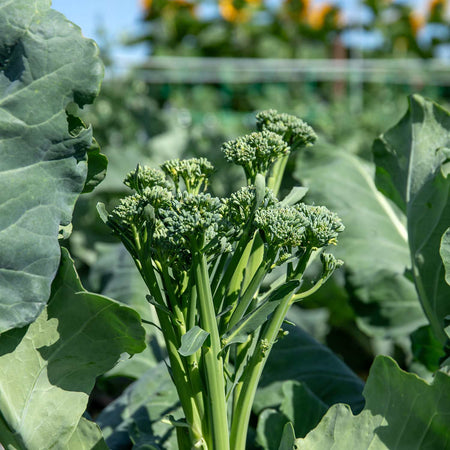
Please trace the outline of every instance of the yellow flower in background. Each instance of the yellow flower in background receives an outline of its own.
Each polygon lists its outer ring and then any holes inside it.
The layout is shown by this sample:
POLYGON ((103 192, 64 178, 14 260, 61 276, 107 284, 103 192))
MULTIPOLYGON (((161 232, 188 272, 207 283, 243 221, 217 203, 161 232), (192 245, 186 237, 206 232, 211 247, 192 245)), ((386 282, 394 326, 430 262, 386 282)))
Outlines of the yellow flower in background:
POLYGON ((152 0, 140 0, 140 3, 142 7, 144 10, 148 10, 150 9, 152 4, 152 0))
POLYGON ((431 0, 428 5, 428 20, 434 22, 447 22, 450 18, 450 6, 448 0, 431 0))
POLYGON ((327 20, 331 19, 334 26, 337 26, 339 23, 339 12, 336 7, 331 4, 326 3, 311 9, 308 15, 307 20, 310 27, 315 30, 319 30, 323 28, 327 20))
POLYGON ((409 16, 409 22, 413 35, 417 35, 417 34, 420 30, 424 26, 426 21, 425 20, 424 16, 418 13, 414 12, 412 12, 409 16))
POLYGON ((253 8, 257 7, 261 4, 261 0, 219 0, 219 10, 221 15, 226 21, 236 23, 243 23, 248 21, 251 17, 253 8))

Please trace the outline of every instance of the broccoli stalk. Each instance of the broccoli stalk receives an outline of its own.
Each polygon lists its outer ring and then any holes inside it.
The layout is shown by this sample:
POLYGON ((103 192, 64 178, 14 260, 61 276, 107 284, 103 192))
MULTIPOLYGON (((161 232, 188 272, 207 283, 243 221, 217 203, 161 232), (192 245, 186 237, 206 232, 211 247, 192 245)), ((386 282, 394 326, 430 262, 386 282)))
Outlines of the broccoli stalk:
POLYGON ((277 197, 288 156, 294 150, 311 144, 316 139, 313 130, 298 118, 271 110, 257 114, 258 131, 224 144, 222 148, 226 159, 243 167, 248 184, 226 198, 217 198, 207 192, 209 179, 214 169, 205 158, 167 161, 157 169, 139 166, 127 175, 124 183, 135 192, 121 200, 118 206, 109 214, 100 206, 101 216, 129 251, 149 290, 149 302, 155 307, 166 344, 171 373, 185 416, 185 423, 170 421, 177 429, 178 447, 223 450, 244 450, 252 403, 262 371, 290 306, 315 292, 342 262, 323 251, 326 247, 337 242, 337 235, 344 229, 340 219, 326 208, 299 203, 300 197, 296 194, 279 201, 277 197), (321 276, 311 288, 301 291, 303 275, 318 254, 323 267, 321 276), (280 280, 268 289, 263 284, 267 276, 275 267, 285 267, 280 280))

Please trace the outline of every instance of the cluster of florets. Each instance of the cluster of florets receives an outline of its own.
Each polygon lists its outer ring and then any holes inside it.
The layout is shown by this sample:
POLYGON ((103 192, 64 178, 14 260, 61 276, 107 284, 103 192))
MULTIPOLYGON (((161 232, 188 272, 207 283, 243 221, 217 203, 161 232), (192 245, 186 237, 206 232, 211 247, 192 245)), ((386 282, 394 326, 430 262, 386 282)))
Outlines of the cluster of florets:
POLYGON ((252 185, 243 187, 226 198, 222 200, 224 206, 223 211, 223 215, 232 230, 230 230, 230 235, 239 235, 243 228, 252 218, 257 208, 266 208, 274 205, 278 203, 278 200, 270 189, 265 189, 261 200, 258 199, 256 186, 252 185))
MULTIPOLYGON (((124 183, 137 192, 124 198, 108 217, 108 224, 118 235, 126 240, 127 247, 134 255, 137 247, 144 248, 152 253, 155 258, 169 262, 176 262, 177 267, 187 270, 189 264, 192 245, 209 245, 221 231, 223 203, 220 199, 199 191, 206 189, 208 177, 213 171, 213 166, 204 158, 194 158, 186 160, 171 160, 163 164, 160 169, 139 166, 125 177, 124 183), (182 179, 184 184, 180 185, 182 179)), ((211 250, 226 247, 222 240, 217 239, 217 245, 210 245, 211 250)))
POLYGON ((345 228, 337 214, 330 211, 325 206, 312 206, 301 203, 295 207, 306 216, 308 220, 308 226, 306 232, 306 238, 308 245, 314 248, 320 248, 332 244, 336 244, 338 233, 342 232, 345 228))
POLYGON ((281 136, 289 145, 292 151, 294 150, 311 145, 316 141, 317 136, 312 128, 305 122, 295 116, 284 113, 279 113, 273 109, 259 112, 256 116, 257 126, 258 130, 267 130, 275 133, 281 136))
POLYGON ((183 180, 187 192, 193 193, 197 193, 201 190, 206 190, 209 176, 213 173, 214 169, 213 165, 205 158, 190 158, 192 159, 182 160, 176 159, 167 161, 160 166, 163 172, 168 175, 175 185, 177 190, 180 189, 180 180, 183 180))
POLYGON ((166 179, 166 175, 162 170, 145 166, 140 166, 138 165, 136 169, 128 173, 124 180, 124 184, 134 190, 138 193, 142 193, 146 188, 151 188, 157 186, 170 190, 172 187, 171 183, 166 179))
POLYGON ((195 243, 205 244, 197 241, 209 241, 218 233, 222 220, 222 213, 223 205, 219 198, 204 193, 192 194, 185 191, 180 194, 172 203, 170 208, 160 210, 161 219, 168 231, 169 239, 174 240, 174 244, 182 245, 181 239, 195 243))
POLYGON ((265 175, 273 163, 282 156, 288 154, 289 148, 287 144, 282 137, 275 133, 265 130, 266 131, 255 132, 228 142, 224 143, 222 147, 225 157, 228 161, 243 167, 248 180, 254 180, 257 173, 265 175))
MULTIPOLYGON (((286 256, 297 252, 301 254, 307 247, 312 250, 336 243, 337 236, 344 228, 338 216, 324 207, 301 204, 289 206, 279 201, 271 190, 265 187, 265 177, 272 163, 289 153, 290 146, 307 146, 317 138, 311 128, 297 117, 268 110, 256 115, 259 131, 226 143, 222 147, 227 160, 242 166, 246 173, 249 185, 240 189, 225 199, 220 199, 205 192, 208 184, 208 179, 215 169, 206 158, 176 159, 167 161, 158 168, 139 167, 127 175, 123 182, 136 192, 123 199, 107 218, 107 223, 121 238, 134 255, 140 249, 162 263, 170 262, 183 270, 187 270, 193 251, 199 250, 210 256, 231 249, 233 242, 238 241, 244 232, 250 235, 259 230, 264 242, 271 250, 272 257, 280 262, 286 256)), ((329 266, 334 264, 330 258, 329 266)))
POLYGON ((305 240, 305 232, 308 225, 308 220, 305 215, 300 212, 297 208, 289 206, 274 206, 263 209, 258 209, 255 214, 255 225, 264 233, 265 239, 271 246, 278 249, 283 247, 288 248, 304 246, 305 240))

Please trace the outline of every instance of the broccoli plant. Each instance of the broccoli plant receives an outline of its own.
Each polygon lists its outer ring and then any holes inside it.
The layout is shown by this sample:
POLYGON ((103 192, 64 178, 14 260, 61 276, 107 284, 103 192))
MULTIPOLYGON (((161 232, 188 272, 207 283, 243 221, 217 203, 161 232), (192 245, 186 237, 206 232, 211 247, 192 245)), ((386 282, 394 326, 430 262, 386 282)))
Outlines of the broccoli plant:
POLYGON ((149 291, 148 302, 155 307, 168 352, 170 370, 185 417, 183 421, 170 419, 176 428, 179 448, 230 449, 239 450, 245 448, 251 408, 262 371, 273 346, 283 335, 282 326, 289 307, 316 291, 342 263, 325 249, 331 244, 336 244, 338 235, 345 228, 338 216, 323 206, 310 206, 300 202, 305 193, 305 189, 295 188, 282 201, 277 198, 289 153, 312 144, 317 139, 312 128, 296 117, 271 110, 256 115, 258 131, 223 144, 222 150, 227 161, 242 166, 247 184, 226 198, 218 198, 207 192, 210 177, 215 168, 204 158, 168 161, 157 168, 139 166, 125 177, 124 183, 135 192, 122 199, 109 215, 99 203, 99 212, 106 223, 121 240, 132 257, 149 291), (321 275, 312 286, 303 286, 303 275, 314 259, 320 260, 322 267, 321 275), (275 276, 270 284, 264 282, 272 271, 275 276))

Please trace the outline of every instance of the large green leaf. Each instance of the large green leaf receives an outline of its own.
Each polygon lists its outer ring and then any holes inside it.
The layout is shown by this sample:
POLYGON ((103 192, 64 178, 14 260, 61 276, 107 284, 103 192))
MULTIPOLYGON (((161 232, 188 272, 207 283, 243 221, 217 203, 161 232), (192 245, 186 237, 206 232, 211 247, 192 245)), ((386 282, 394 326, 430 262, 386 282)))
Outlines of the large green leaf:
POLYGON ((410 261, 406 230, 401 217, 394 208, 377 189, 374 182, 374 165, 346 152, 332 148, 319 151, 299 161, 296 177, 304 182, 309 188, 310 199, 318 204, 323 204, 339 214, 345 225, 345 231, 340 235, 337 247, 333 249, 333 253, 345 262, 345 267, 352 290, 354 306, 358 316, 357 322, 367 333, 377 335, 407 335, 425 322, 413 283, 403 275, 410 265, 410 261))
POLYGON ((108 447, 105 442, 101 431, 98 425, 82 416, 75 431, 72 435, 67 445, 66 449, 81 450, 108 450, 108 447))
MULTIPOLYGON (((57 271, 60 255, 57 239, 59 227, 70 223, 74 203, 84 187, 87 174, 87 151, 92 150, 92 159, 99 161, 92 146, 92 133, 90 128, 73 126, 66 111, 71 104, 81 106, 92 102, 98 92, 103 70, 95 43, 82 37, 80 29, 69 22, 59 13, 50 9, 50 0, 16 0, 0 2, 0 241, 0 332, 32 322, 42 311, 49 297, 51 283, 57 271)), ((91 172, 90 179, 91 185, 95 176, 91 172)))
POLYGON ((275 345, 268 359, 260 381, 254 404, 254 412, 259 413, 265 408, 279 406, 283 398, 283 383, 288 380, 295 380, 300 382, 304 385, 322 402, 328 406, 340 402, 344 402, 352 406, 353 410, 358 412, 362 409, 364 402, 362 395, 363 383, 343 362, 326 347, 315 340, 300 328, 287 324, 284 328, 289 331, 288 335, 279 340, 275 345))
POLYGON ((450 376, 438 371, 431 386, 415 375, 402 371, 393 360, 387 357, 378 356, 373 364, 364 391, 366 405, 361 414, 354 416, 348 406, 342 404, 334 405, 327 413, 318 426, 304 438, 296 441, 296 449, 303 450, 341 449, 364 450, 370 449, 377 450, 399 449, 412 450, 436 449, 443 450, 450 449, 450 376))
MULTIPOLYGON (((142 319, 158 324, 158 319, 154 308, 146 299, 148 289, 135 265, 133 260, 122 244, 100 244, 96 246, 98 257, 97 261, 92 265, 89 274, 89 281, 91 289, 128 306, 138 312, 142 319)), ((104 376, 124 376, 137 379, 166 356, 164 339, 160 330, 154 326, 146 325, 147 336, 146 340, 148 344, 145 350, 132 358, 121 359, 117 365, 104 376)))
POLYGON ((321 419, 327 411, 326 405, 311 392, 308 388, 297 381, 285 381, 282 386, 282 398, 279 410, 271 408, 266 409, 258 416, 257 433, 257 443, 267 450, 276 449, 280 443, 282 439, 284 429, 287 423, 291 423, 297 437, 303 437, 319 423, 321 419))
POLYGON ((138 441, 141 445, 145 442, 150 448, 162 448, 166 450, 177 450, 176 436, 172 425, 161 421, 165 416, 181 414, 180 410, 177 392, 164 362, 160 362, 157 366, 150 369, 137 381, 130 385, 121 396, 104 409, 97 420, 102 430, 110 450, 119 450, 128 447, 132 441, 138 441))
POLYGON ((445 279, 445 272, 440 254, 441 239, 450 224, 450 180, 448 176, 448 162, 450 155, 450 114, 438 105, 416 95, 409 98, 409 109, 399 123, 374 142, 373 151, 375 161, 377 165, 376 180, 378 188, 406 214, 409 243, 414 280, 423 308, 437 338, 443 343, 447 338, 444 329, 444 319, 450 312, 450 288, 445 279))
MULTIPOLYGON (((130 355, 142 351, 145 346, 144 338, 145 334, 137 314, 131 309, 105 297, 87 292, 82 287, 67 251, 63 249, 60 269, 52 285, 52 293, 49 303, 36 321, 26 327, 5 332, 0 337, 0 412, 11 433, 21 444, 19 449, 68 448, 68 443, 74 434, 87 404, 89 394, 94 385, 96 377, 110 369, 124 352, 130 355)), ((10 436, 2 430, 0 441, 10 436)))

